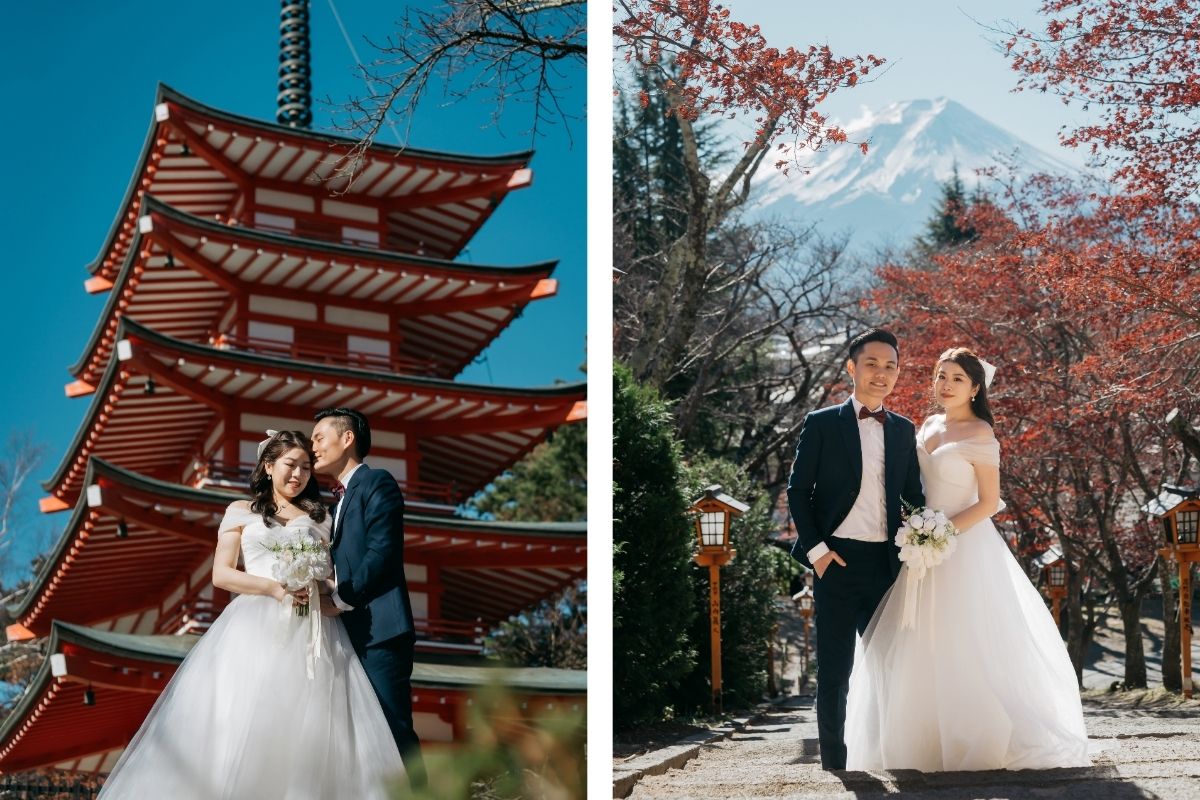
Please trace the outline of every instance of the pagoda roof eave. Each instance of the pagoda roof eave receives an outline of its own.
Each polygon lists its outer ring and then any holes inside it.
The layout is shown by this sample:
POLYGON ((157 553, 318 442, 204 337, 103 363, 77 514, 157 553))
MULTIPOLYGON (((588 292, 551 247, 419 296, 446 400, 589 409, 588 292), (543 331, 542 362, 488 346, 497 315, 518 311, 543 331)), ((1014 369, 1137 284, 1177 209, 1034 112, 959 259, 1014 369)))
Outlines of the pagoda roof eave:
MULTIPOLYGON (((359 144, 358 140, 343 136, 290 127, 227 112, 199 102, 160 82, 157 89, 155 105, 170 101, 195 113, 225 122, 278 135, 310 140, 323 146, 334 144, 352 147, 359 144)), ((128 209, 136 197, 140 187, 140 181, 154 148, 161 122, 153 118, 132 176, 113 223, 98 254, 86 267, 89 274, 96 275, 102 268, 104 260, 112 248, 128 209)), ((376 141, 371 146, 371 151, 393 156, 402 154, 410 157, 434 161, 486 166, 524 165, 532 158, 534 151, 530 150, 492 156, 469 155, 388 145, 376 141)))
MULTIPOLYGON (((475 665, 426 662, 418 659, 414 664, 412 682, 415 686, 474 689, 493 681, 516 690, 573 694, 586 694, 586 671, 539 667, 525 668, 483 663, 475 665)), ((172 665, 179 665, 199 640, 197 635, 156 635, 116 633, 55 620, 52 625, 50 652, 55 652, 54 646, 66 642, 118 657, 172 665)))
MULTIPOLYGON (((156 683, 172 675, 201 637, 194 635, 148 635, 120 634, 57 621, 52 622, 45 658, 12 711, 0 725, 0 747, 4 747, 5 760, 0 766, 6 773, 50 765, 90 754, 97 748, 109 755, 105 763, 111 764, 115 754, 140 725, 157 692, 139 688, 131 692, 121 686, 106 688, 108 700, 119 696, 148 698, 136 710, 127 708, 102 739, 85 740, 87 736, 97 734, 94 723, 82 723, 96 718, 80 710, 79 700, 85 681, 77 677, 55 678, 53 656, 66 653, 68 645, 75 647, 76 658, 112 657, 135 667, 140 663, 163 670, 166 674, 161 680, 155 671, 156 683), (74 738, 47 738, 47 733, 30 724, 60 726, 74 718, 74 738), (75 754, 72 748, 88 748, 75 754), (49 714, 35 716, 40 709, 49 714)), ((417 691, 471 693, 491 684, 498 684, 527 697, 557 698, 587 697, 587 672, 548 668, 514 668, 483 663, 467 665, 425 662, 416 656, 411 683, 417 691)))
MULTIPOLYGON (((522 265, 503 266, 474 264, 399 253, 383 250, 364 250, 350 246, 272 233, 251 228, 233 227, 181 211, 148 194, 142 200, 143 213, 158 213, 219 235, 234 234, 249 241, 274 244, 282 247, 326 253, 356 260, 393 264, 399 267, 408 265, 472 275, 489 276, 512 276, 551 275, 559 263, 557 259, 522 265)), ((67 368, 70 375, 77 377, 85 370, 90 358, 97 349, 121 297, 121 291, 134 267, 145 236, 138 230, 134 235, 126 258, 108 293, 108 298, 84 349, 77 361, 67 368)))
POLYGON ((140 179, 154 150, 159 123, 152 118, 151 124, 125 193, 117 208, 113 222, 104 238, 97 256, 84 267, 93 276, 101 271, 105 259, 112 249, 114 240, 117 238, 128 210, 137 197, 140 185, 140 179))
POLYGON ((551 270, 559 263, 558 259, 522 265, 503 266, 478 264, 378 249, 369 249, 333 242, 305 238, 242 226, 231 226, 182 211, 148 193, 144 198, 143 211, 160 213, 214 233, 226 235, 233 233, 250 241, 270 242, 287 246, 292 249, 319 251, 364 261, 377 261, 403 265, 420 266, 466 273, 494 274, 534 274, 551 270))
MULTIPOLYGON (((98 458, 89 458, 83 485, 92 485, 102 478, 106 478, 118 484, 133 486, 161 496, 165 499, 196 503, 226 504, 246 497, 244 493, 218 490, 200 490, 181 485, 146 477, 98 458)), ((54 575, 68 549, 76 537, 76 532, 89 509, 85 498, 81 498, 74 508, 56 544, 48 554, 38 574, 31 583, 30 588, 20 602, 6 607, 13 620, 24 617, 35 600, 41 596, 46 584, 54 575)))
POLYGON ((416 660, 413 666, 412 684, 416 687, 474 690, 493 682, 519 692, 562 695, 587 695, 587 670, 572 670, 542 667, 531 667, 521 668, 486 665, 459 665, 432 663, 416 660))
MULTIPOLYGON (((300 128, 296 128, 233 113, 204 104, 160 82, 155 103, 173 102, 196 113, 241 126, 269 131, 275 134, 308 139, 323 144, 333 143, 354 146, 360 144, 360 140, 343 135, 300 128)), ((404 155, 429 160, 482 165, 507 165, 529 161, 534 154, 533 149, 489 156, 458 153, 387 144, 376 140, 371 145, 371 150, 394 155, 404 155)))
MULTIPOLYGON (((89 465, 85 480, 89 485, 100 478, 107 478, 116 483, 157 495, 169 500, 176 500, 189 503, 206 503, 229 502, 248 497, 244 492, 231 490, 200 489, 147 476, 94 457, 89 460, 89 465)), ((587 522, 517 522, 471 519, 442 515, 405 512, 406 522, 423 527, 455 530, 517 534, 525 536, 577 537, 587 535, 587 522)))
MULTIPOLYGON (((511 536, 521 543, 531 543, 535 546, 586 546, 587 522, 558 523, 476 520, 406 511, 406 527, 410 533, 439 536, 446 534, 475 542, 479 539, 509 541, 511 536)), ((244 491, 212 488, 196 488, 143 475, 92 456, 85 471, 84 487, 99 484, 115 490, 118 497, 150 497, 166 506, 176 505, 218 515, 233 501, 248 499, 244 491)), ((9 616, 23 624, 38 600, 44 598, 48 583, 63 567, 66 554, 76 541, 85 516, 90 508, 85 492, 79 499, 58 539, 28 590, 18 603, 8 606, 9 616)))
MULTIPOLYGON (((26 615, 31 607, 42 594, 46 583, 51 580, 63 558, 63 554, 68 550, 75 538, 75 533, 82 524, 82 519, 88 512, 87 503, 81 500, 73 509, 59 538, 52 550, 48 552, 37 574, 32 581, 27 591, 20 601, 5 608, 12 619, 16 620, 26 615)), ((89 464, 87 479, 90 483, 92 477, 91 464, 89 464)))
POLYGON ((52 636, 58 635, 60 641, 66 641, 114 656, 139 659, 156 663, 180 664, 191 649, 199 640, 199 636, 169 634, 149 635, 127 634, 106 631, 56 620, 53 624, 52 636))
MULTIPOLYGON (((533 400, 540 398, 563 399, 576 395, 586 396, 587 381, 539 387, 520 388, 464 383, 445 379, 402 375, 332 365, 301 362, 233 350, 223 350, 166 337, 126 317, 122 317, 117 328, 117 341, 131 333, 146 341, 182 354, 257 368, 281 369, 297 374, 308 374, 335 379, 340 378, 388 387, 417 387, 431 391, 462 392, 475 392, 488 395, 533 400)), ((60 485, 71 463, 87 438, 96 418, 106 402, 108 394, 120 371, 120 360, 111 359, 103 377, 93 392, 91 404, 76 434, 51 478, 41 482, 42 488, 49 492, 60 485)))
POLYGON ((500 396, 562 398, 586 391, 587 382, 583 381, 535 387, 509 387, 461 382, 448 379, 398 374, 344 366, 297 361, 230 349, 219 349, 166 336, 124 316, 118 327, 118 337, 132 334, 148 342, 202 358, 223 360, 247 366, 289 370, 298 374, 311 374, 329 377, 399 386, 417 386, 431 390, 474 392, 500 396))
POLYGON ((72 624, 53 621, 44 661, 25 689, 21 698, 0 726, 0 745, 8 741, 42 699, 47 686, 53 679, 51 655, 60 652, 64 642, 118 656, 177 666, 199 638, 195 636, 137 636, 107 633, 72 624), (158 640, 179 639, 178 645, 158 640))
POLYGON ((463 532, 504 533, 538 537, 587 537, 588 522, 517 522, 471 519, 453 516, 422 514, 405 512, 406 523, 425 528, 450 529, 463 532))
MULTIPOLYGON (((177 666, 200 640, 198 635, 145 635, 112 633, 56 620, 52 624, 45 659, 12 711, 0 726, 0 744, 8 741, 42 700, 49 683, 54 679, 50 655, 61 652, 63 643, 67 643, 124 659, 177 666)), ((471 691, 495 682, 519 692, 564 695, 587 695, 587 671, 546 668, 515 668, 480 664, 476 666, 440 664, 421 661, 418 654, 411 681, 415 688, 445 688, 471 691)))

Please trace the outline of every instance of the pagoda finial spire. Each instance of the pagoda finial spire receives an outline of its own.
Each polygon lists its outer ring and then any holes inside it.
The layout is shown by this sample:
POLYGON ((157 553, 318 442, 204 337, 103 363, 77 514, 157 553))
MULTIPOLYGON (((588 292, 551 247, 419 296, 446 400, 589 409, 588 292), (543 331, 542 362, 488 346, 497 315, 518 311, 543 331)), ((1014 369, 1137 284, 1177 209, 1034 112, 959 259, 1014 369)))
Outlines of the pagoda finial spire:
POLYGON ((309 28, 309 0, 282 0, 280 33, 281 37, 280 70, 277 118, 279 123, 296 128, 309 128, 312 122, 311 103, 311 76, 309 28))

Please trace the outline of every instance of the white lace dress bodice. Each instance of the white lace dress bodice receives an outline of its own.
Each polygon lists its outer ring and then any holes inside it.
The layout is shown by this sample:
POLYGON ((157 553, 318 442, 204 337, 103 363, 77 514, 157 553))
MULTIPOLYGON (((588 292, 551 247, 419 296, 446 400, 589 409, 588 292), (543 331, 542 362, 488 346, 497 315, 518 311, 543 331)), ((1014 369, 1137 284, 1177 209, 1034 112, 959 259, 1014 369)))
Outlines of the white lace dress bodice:
POLYGON ((248 574, 268 578, 272 578, 272 566, 276 557, 268 548, 274 536, 280 528, 294 528, 304 531, 327 544, 330 538, 329 518, 322 522, 317 522, 308 516, 301 516, 282 524, 273 518, 265 523, 261 515, 236 505, 230 505, 219 527, 219 532, 241 528, 241 552, 245 570, 248 574))
MULTIPOLYGON (((1051 768, 1089 766, 1089 749, 1075 673, 1063 642, 1042 599, 988 518, 959 534, 956 549, 948 559, 928 571, 919 586, 915 627, 903 628, 902 621, 908 583, 907 564, 875 612, 858 649, 847 701, 847 768, 852 770, 915 769, 923 771, 1051 768)), ((991 434, 942 444, 931 454, 926 450, 922 431, 917 441, 926 505, 952 516, 978 501, 977 464, 1000 466, 1000 445, 991 434)))

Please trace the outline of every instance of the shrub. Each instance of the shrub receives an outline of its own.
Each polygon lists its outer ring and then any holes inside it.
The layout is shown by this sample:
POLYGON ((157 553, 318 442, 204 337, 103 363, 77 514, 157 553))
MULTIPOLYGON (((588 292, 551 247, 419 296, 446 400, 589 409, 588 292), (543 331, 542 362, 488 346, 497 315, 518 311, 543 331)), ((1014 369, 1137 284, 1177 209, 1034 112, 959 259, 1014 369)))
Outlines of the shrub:
POLYGON ((686 515, 688 503, 682 490, 683 470, 670 411, 654 391, 636 386, 628 370, 614 365, 613 457, 614 461, 614 568, 622 577, 614 601, 614 723, 618 729, 661 718, 668 709, 682 679, 694 669, 697 658, 687 636, 696 614, 692 581, 692 526, 686 515))

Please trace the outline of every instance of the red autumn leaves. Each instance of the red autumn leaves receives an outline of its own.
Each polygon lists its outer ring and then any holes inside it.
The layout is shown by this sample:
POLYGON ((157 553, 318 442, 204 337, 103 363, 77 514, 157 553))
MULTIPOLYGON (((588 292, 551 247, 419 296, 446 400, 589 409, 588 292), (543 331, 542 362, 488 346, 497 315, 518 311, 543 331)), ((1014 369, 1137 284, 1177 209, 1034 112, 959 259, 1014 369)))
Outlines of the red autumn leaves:
POLYGON ((1177 199, 1185 198, 1200 186, 1200 122, 1191 112, 1200 105, 1200 4, 1194 0, 1052 0, 1043 4, 1040 13, 1049 18, 1044 31, 1013 29, 1005 43, 1013 68, 1022 74, 1017 88, 1058 94, 1068 101, 1099 112, 1099 120, 1063 134, 1064 145, 1088 148, 1100 165, 1114 168, 1116 179, 1136 192, 1163 192, 1177 199))
POLYGON ((614 30, 618 50, 625 62, 640 70, 659 71, 670 62, 670 77, 663 81, 663 89, 669 99, 670 111, 694 120, 706 113, 732 118, 748 114, 756 120, 755 147, 768 147, 785 134, 793 139, 791 156, 780 160, 776 166, 783 166, 803 149, 818 150, 825 142, 846 142, 846 132, 828 125, 826 117, 815 108, 838 88, 855 86, 860 79, 884 61, 874 56, 836 57, 827 46, 781 50, 768 46, 757 25, 747 25, 731 19, 728 8, 702 0, 617 0, 614 30))

